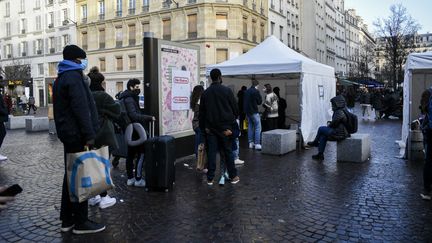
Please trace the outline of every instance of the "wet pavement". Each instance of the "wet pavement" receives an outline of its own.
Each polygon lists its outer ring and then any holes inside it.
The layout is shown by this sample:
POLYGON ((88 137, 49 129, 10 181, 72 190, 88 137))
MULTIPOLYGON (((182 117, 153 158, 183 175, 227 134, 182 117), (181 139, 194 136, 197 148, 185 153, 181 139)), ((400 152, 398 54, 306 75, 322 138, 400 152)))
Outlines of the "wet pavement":
POLYGON ((372 137, 372 159, 364 164, 336 163, 336 143, 329 143, 325 155, 325 160, 320 163, 312 160, 310 156, 316 153, 315 149, 292 152, 284 156, 263 155, 259 152, 247 149, 246 140, 241 141, 240 157, 246 161, 245 165, 239 167, 241 182, 235 185, 227 184, 223 187, 216 185, 210 187, 205 184, 205 176, 193 170, 194 161, 176 163, 176 184, 173 192, 145 192, 143 188, 126 187, 124 160, 112 173, 116 188, 108 194, 119 200, 115 206, 103 210, 92 206, 89 211, 90 218, 107 224, 107 229, 101 233, 84 236, 77 236, 70 233, 60 233, 59 209, 63 167, 63 147, 56 137, 46 133, 27 133, 22 130, 9 131, 0 152, 10 157, 8 161, 0 163, 0 185, 18 183, 25 189, 8 208, 0 213, 0 242, 30 241, 43 242, 258 242, 421 242, 432 241, 432 203, 423 201, 419 197, 422 187, 422 162, 409 162, 395 158, 399 151, 394 141, 400 138, 401 120, 360 121, 359 133, 369 133, 372 137))

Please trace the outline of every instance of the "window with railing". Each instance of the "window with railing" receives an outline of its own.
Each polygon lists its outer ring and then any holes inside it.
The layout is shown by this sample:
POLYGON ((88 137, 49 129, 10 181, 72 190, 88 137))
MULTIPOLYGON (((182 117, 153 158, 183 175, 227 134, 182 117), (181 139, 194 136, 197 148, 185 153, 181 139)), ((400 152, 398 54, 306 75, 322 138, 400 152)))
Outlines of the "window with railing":
POLYGON ((247 17, 243 17, 243 39, 245 39, 245 41, 248 37, 248 21, 247 17))
POLYGON ((84 50, 87 50, 88 46, 88 39, 87 32, 82 32, 81 35, 81 45, 84 50))
POLYGON ((87 22, 87 5, 85 4, 81 6, 81 12, 82 22, 85 23, 87 22))
POLYGON ((228 60, 228 50, 226 49, 217 49, 216 52, 216 63, 220 63, 225 61, 228 60))
POLYGON ((105 47, 105 40, 106 38, 105 29, 100 29, 99 32, 99 49, 104 49, 105 47))
POLYGON ((149 10, 149 0, 143 0, 142 11, 143 12, 148 12, 149 10))
POLYGON ((130 55, 129 58, 129 70, 136 70, 136 56, 134 55, 130 55))
POLYGON ((121 31, 123 31, 122 26, 116 26, 116 47, 122 47, 123 36, 123 32, 121 31))
POLYGON ((166 40, 171 40, 171 19, 164 19, 163 22, 163 39, 166 40))
POLYGON ((38 71, 39 75, 44 75, 44 64, 43 63, 39 63, 38 66, 38 71))
POLYGON ((6 24, 6 37, 11 36, 11 24, 12 23, 8 22, 6 24))
POLYGON ((5 5, 5 16, 3 17, 9 17, 10 15, 10 2, 6 2, 5 5))
POLYGON ((122 0, 117 0, 116 5, 116 17, 121 17, 122 15, 122 0))
POLYGON ((265 25, 266 24, 262 23, 260 28, 260 32, 261 36, 260 37, 260 41, 264 41, 265 33, 265 25))
POLYGON ((54 0, 47 0, 46 2, 48 6, 54 5, 53 4, 54 0))
POLYGON ((193 4, 197 2, 197 0, 188 0, 188 4, 193 4))
POLYGON ((192 15, 188 15, 188 38, 191 39, 197 38, 197 14, 190 14, 192 15))
POLYGON ((106 70, 106 62, 104 56, 103 58, 99 58, 99 63, 100 71, 105 72, 106 70))
POLYGON ((119 56, 117 56, 116 59, 116 70, 119 71, 123 71, 123 57, 119 56))
POLYGON ((18 13, 25 13, 25 0, 20 0, 20 12, 18 13))
POLYGON ((226 38, 228 37, 227 14, 216 14, 216 37, 219 38, 226 38))
POLYGON ((105 1, 103 0, 99 0, 99 20, 104 20, 105 18, 105 1))
POLYGON ((252 41, 255 42, 257 41, 256 30, 256 20, 252 20, 252 41))
POLYGON ((54 12, 49 12, 48 15, 48 28, 53 28, 54 26, 54 12))
POLYGON ((165 9, 170 8, 171 2, 171 0, 164 0, 162 3, 162 8, 165 9))
POLYGON ((134 0, 129 0, 129 6, 128 13, 131 15, 135 14, 136 5, 136 1, 134 0))
POLYGON ((136 28, 135 24, 133 24, 128 26, 129 34, 129 39, 128 37, 129 42, 129 46, 134 46, 136 43, 136 28))
POLYGON ((34 10, 39 9, 40 9, 41 5, 41 0, 35 0, 35 5, 34 10))

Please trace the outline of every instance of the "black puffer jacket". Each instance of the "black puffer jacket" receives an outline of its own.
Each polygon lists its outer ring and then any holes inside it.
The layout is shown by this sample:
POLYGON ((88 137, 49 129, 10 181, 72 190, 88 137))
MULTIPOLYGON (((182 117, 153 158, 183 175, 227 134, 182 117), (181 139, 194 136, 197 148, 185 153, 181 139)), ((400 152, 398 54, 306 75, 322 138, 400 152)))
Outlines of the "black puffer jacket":
POLYGON ((344 139, 348 137, 349 135, 348 131, 346 129, 345 125, 347 121, 347 117, 345 113, 345 112, 349 112, 346 109, 346 104, 345 100, 342 95, 338 95, 330 100, 332 105, 333 114, 332 119, 328 126, 334 130, 332 134, 330 135, 329 140, 332 141, 339 141, 344 139))
POLYGON ((132 92, 128 90, 126 90, 119 95, 119 99, 124 99, 125 107, 128 115, 132 123, 140 123, 144 126, 146 121, 151 121, 153 116, 149 116, 142 113, 139 106, 139 99, 138 95, 137 95, 132 92))
POLYGON ((88 86, 84 83, 83 74, 81 69, 73 70, 70 69, 59 74, 57 79, 54 84, 53 89, 53 98, 54 118, 58 136, 61 141, 66 144, 83 145, 88 141, 94 139, 99 128, 98 119, 98 115, 95 103, 88 86))

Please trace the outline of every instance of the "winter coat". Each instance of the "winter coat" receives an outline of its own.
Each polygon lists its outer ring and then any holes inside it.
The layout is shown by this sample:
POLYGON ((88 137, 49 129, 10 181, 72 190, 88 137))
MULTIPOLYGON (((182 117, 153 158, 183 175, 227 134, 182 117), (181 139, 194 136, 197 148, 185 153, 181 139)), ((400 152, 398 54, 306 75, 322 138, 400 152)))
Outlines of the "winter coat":
POLYGON ((329 136, 329 140, 332 141, 340 141, 350 136, 345 126, 347 119, 345 112, 349 112, 346 109, 346 103, 344 98, 340 95, 339 95, 329 100, 331 101, 333 113, 332 120, 327 126, 333 129, 333 133, 329 136))
POLYGON ((118 119, 121 114, 120 108, 120 104, 115 102, 113 98, 108 94, 104 91, 93 91, 92 94, 95 101, 99 119, 99 124, 100 128, 97 132, 95 143, 96 146, 99 147, 103 145, 107 145, 113 148, 118 148, 118 144, 115 136, 115 132, 114 127, 112 121, 118 119))
POLYGON ((200 102, 198 101, 195 105, 193 109, 194 114, 192 122, 193 128, 194 130, 198 128, 199 126, 199 112, 200 102))
POLYGON ((267 118, 274 118, 278 117, 278 98, 276 94, 272 92, 272 93, 266 95, 265 98, 264 106, 266 110, 267 114, 267 118))
POLYGON ((59 63, 59 67, 58 76, 53 86, 53 102, 54 118, 58 137, 63 143, 77 146, 78 145, 85 145, 87 141, 94 139, 99 127, 98 120, 98 116, 95 103, 88 86, 84 83, 81 65, 69 60, 64 60, 59 63))
POLYGON ((129 90, 126 90, 119 95, 119 99, 124 99, 124 103, 125 105, 126 111, 132 123, 141 123, 145 128, 145 123, 152 120, 152 116, 146 115, 142 113, 140 108, 139 105, 139 99, 138 95, 129 90))
POLYGON ((34 105, 35 103, 35 99, 32 95, 30 98, 29 96, 28 103, 30 105, 34 105))
POLYGON ((371 103, 374 109, 378 110, 378 111, 382 109, 383 107, 382 100, 383 98, 381 94, 379 93, 374 93, 373 95, 372 93, 371 99, 371 103))
POLYGON ((200 99, 199 114, 199 126, 202 132, 207 128, 217 132, 221 132, 227 129, 233 130, 233 125, 239 115, 238 106, 235 99, 234 95, 229 88, 224 86, 219 83, 213 82, 210 87, 205 90, 200 99))
POLYGON ((8 117, 9 113, 8 108, 7 108, 3 99, 3 97, 0 93, 0 122, 6 122, 8 121, 8 117))
POLYGON ((262 98, 258 90, 253 86, 252 85, 244 94, 244 98, 243 96, 244 102, 244 112, 248 115, 252 115, 258 113, 258 106, 262 104, 262 98))
POLYGON ((371 104, 371 96, 369 92, 365 93, 367 92, 363 93, 362 94, 360 98, 360 103, 363 104, 371 104))

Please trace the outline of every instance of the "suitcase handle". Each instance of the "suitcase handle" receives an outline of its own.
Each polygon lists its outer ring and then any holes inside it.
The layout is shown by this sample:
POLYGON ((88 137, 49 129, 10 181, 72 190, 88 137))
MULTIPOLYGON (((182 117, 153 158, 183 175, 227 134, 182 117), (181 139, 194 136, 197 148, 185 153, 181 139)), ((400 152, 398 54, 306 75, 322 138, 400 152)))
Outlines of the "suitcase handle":
POLYGON ((154 137, 155 121, 151 120, 153 121, 150 121, 149 126, 149 128, 150 132, 149 130, 150 135, 149 133, 149 138, 153 138, 154 137))

